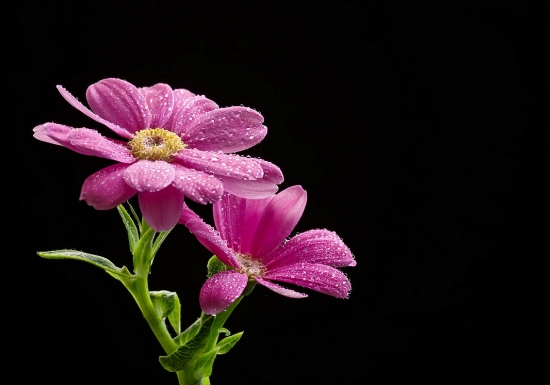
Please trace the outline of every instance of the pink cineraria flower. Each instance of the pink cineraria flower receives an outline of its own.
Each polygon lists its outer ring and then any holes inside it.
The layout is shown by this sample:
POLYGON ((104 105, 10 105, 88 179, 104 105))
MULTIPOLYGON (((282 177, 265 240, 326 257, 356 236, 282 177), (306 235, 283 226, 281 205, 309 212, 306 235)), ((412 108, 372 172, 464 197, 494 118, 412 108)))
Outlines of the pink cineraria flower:
POLYGON ((85 95, 91 110, 87 108, 61 86, 57 87, 62 96, 74 107, 92 119, 106 126, 127 141, 110 139, 89 128, 75 128, 55 123, 45 123, 34 128, 34 137, 42 141, 66 147, 78 153, 105 158, 118 162, 93 174, 85 180, 79 198, 99 210, 111 209, 128 200, 137 193, 141 212, 148 224, 157 231, 169 230, 177 223, 184 203, 184 196, 203 204, 219 200, 224 190, 241 197, 261 198, 274 194, 283 180, 281 170, 271 163, 258 159, 231 154, 254 146, 264 138, 267 132, 261 114, 247 107, 219 108, 217 104, 203 96, 196 95, 184 89, 172 89, 169 85, 160 83, 150 87, 139 88, 122 79, 108 78, 89 86, 85 95))
POLYGON ((301 233, 286 241, 303 213, 308 196, 301 186, 292 186, 275 195, 261 199, 247 199, 224 193, 222 199, 213 205, 214 219, 217 231, 203 221, 185 205, 179 222, 184 224, 208 250, 217 256, 229 269, 215 274, 206 281, 200 292, 200 304, 203 311, 208 314, 214 315, 224 310, 242 294, 250 279, 280 294, 292 298, 302 298, 308 296, 279 285, 272 281, 284 282, 304 287, 339 298, 347 298, 352 287, 346 275, 335 268, 356 265, 353 255, 336 233, 323 229, 312 230, 301 233))

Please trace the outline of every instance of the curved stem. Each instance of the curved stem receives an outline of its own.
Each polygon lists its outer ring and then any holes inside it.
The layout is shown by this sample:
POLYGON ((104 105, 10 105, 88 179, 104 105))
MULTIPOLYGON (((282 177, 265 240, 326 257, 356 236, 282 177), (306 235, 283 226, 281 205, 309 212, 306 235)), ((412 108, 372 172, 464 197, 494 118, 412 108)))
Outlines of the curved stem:
MULTIPOLYGON (((178 349, 178 345, 174 342, 167 329, 165 323, 158 315, 151 300, 148 288, 147 275, 141 277, 137 276, 131 281, 121 280, 127 289, 129 290, 154 334, 167 355, 178 349)), ((176 372, 178 379, 178 383, 181 385, 190 385, 194 383, 188 380, 189 375, 181 371, 176 372)))
POLYGON ((160 319, 153 305, 148 288, 147 276, 142 277, 136 276, 132 282, 123 282, 134 298, 151 329, 166 353, 169 354, 177 349, 177 344, 174 342, 167 329, 164 321, 160 319))

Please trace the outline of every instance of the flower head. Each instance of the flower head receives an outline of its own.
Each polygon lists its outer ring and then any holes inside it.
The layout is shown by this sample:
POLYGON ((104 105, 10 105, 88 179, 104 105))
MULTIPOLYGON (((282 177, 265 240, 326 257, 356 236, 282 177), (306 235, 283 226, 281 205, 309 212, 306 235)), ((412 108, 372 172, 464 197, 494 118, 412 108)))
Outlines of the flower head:
POLYGON ((42 141, 63 146, 81 154, 102 157, 118 162, 93 174, 84 181, 80 198, 99 210, 111 209, 128 200, 137 193, 142 214, 151 227, 157 231, 168 230, 176 224, 184 204, 184 196, 203 204, 219 200, 224 190, 241 197, 262 198, 273 194, 283 179, 280 169, 271 163, 258 159, 231 154, 254 146, 266 136, 267 129, 263 124, 263 118, 258 112, 246 107, 219 108, 213 101, 184 89, 172 89, 169 85, 160 83, 150 87, 139 88, 122 79, 108 78, 87 87, 86 98, 91 109, 87 108, 61 86, 57 87, 62 96, 74 107, 92 119, 104 125, 127 141, 110 139, 89 128, 75 128, 55 123, 45 123, 34 128, 34 137, 42 141))
POLYGON ((357 265, 350 250, 336 233, 325 229, 310 230, 297 235, 286 241, 302 215, 308 196, 301 186, 292 186, 275 195, 261 199, 247 199, 224 193, 222 199, 213 205, 214 219, 217 231, 201 219, 185 205, 180 220, 197 238, 201 243, 229 268, 210 277, 203 286, 200 293, 200 304, 205 313, 214 315, 225 309, 242 294, 249 280, 253 280, 279 294, 293 298, 302 298, 308 295, 277 285, 274 281, 283 282, 300 286, 339 298, 348 297, 351 287, 349 279, 337 268, 357 265))

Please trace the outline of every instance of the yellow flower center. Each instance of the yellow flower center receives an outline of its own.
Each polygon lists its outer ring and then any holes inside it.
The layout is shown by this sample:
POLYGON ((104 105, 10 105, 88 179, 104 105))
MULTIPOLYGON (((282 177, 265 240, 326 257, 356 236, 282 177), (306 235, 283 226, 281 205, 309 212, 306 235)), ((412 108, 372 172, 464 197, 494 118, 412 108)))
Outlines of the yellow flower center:
POLYGON ((143 160, 148 160, 155 161, 160 160, 170 162, 175 154, 186 147, 185 145, 178 135, 161 128, 145 129, 137 132, 132 140, 128 143, 131 152, 136 159, 143 160))
POLYGON ((266 269, 263 264, 259 259, 256 259, 251 256, 247 254, 246 255, 238 253, 235 254, 236 258, 241 268, 236 270, 241 273, 246 274, 250 277, 249 278, 257 276, 261 276, 265 273, 266 269))

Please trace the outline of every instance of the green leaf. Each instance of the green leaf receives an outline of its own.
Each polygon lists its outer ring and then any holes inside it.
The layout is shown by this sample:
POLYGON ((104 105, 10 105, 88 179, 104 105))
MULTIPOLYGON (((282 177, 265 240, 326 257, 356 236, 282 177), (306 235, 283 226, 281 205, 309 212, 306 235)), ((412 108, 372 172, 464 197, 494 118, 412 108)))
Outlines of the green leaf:
POLYGON ((176 334, 177 335, 181 333, 181 308, 179 298, 175 292, 174 295, 175 293, 174 301, 175 299, 174 307, 173 311, 168 314, 168 319, 171 326, 173 327, 176 334))
POLYGON ((162 366, 167 370, 171 372, 182 370, 184 370, 192 365, 197 359, 203 355, 207 345, 213 321, 213 317, 209 316, 205 316, 200 318, 200 329, 198 333, 175 351, 167 356, 161 356, 159 360, 162 366))
POLYGON ((137 244, 139 240, 139 233, 134 221, 130 215, 122 205, 118 205, 117 208, 118 211, 126 228, 128 235, 130 250, 133 253, 137 244))
MULTIPOLYGON (((159 317, 159 318, 163 319, 173 312, 176 306, 177 294, 173 292, 166 291, 151 291, 149 294, 155 309, 159 317)), ((178 303, 179 306, 179 300, 178 303)))
POLYGON ((177 336, 174 340, 178 345, 183 345, 188 341, 195 337, 201 327, 202 320, 203 319, 199 318, 183 332, 177 336))
POLYGON ((195 381, 198 381, 205 377, 209 377, 212 373, 212 369, 214 361, 218 353, 218 349, 217 347, 204 354, 198 358, 194 368, 194 377, 195 381))
POLYGON ((217 273, 228 269, 229 268, 214 255, 209 260, 207 264, 207 276, 210 277, 215 274, 217 273))
POLYGON ((103 257, 75 250, 54 250, 56 251, 37 252, 38 255, 44 258, 51 259, 72 259, 86 262, 101 268, 106 271, 117 276, 128 278, 132 278, 132 276, 125 267, 119 268, 116 266, 109 260, 103 257))
POLYGON ((209 377, 206 377, 202 378, 202 380, 201 385, 211 385, 209 377))
POLYGON ((228 352, 240 339, 243 333, 244 332, 241 332, 225 338, 220 341, 216 346, 216 348, 219 348, 218 354, 224 354, 228 352))
POLYGON ((231 334, 229 330, 225 328, 221 327, 220 329, 219 327, 218 333, 223 333, 227 336, 230 336, 231 334))
POLYGON ((135 248, 133 255, 134 271, 137 275, 138 270, 140 270, 142 274, 148 274, 150 270, 150 262, 152 258, 152 242, 155 234, 156 234, 155 230, 149 228, 141 237, 135 248), (141 271, 145 268, 146 272, 141 271))

